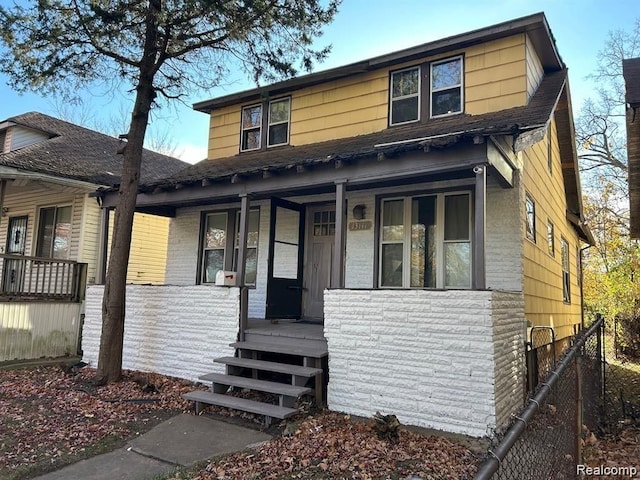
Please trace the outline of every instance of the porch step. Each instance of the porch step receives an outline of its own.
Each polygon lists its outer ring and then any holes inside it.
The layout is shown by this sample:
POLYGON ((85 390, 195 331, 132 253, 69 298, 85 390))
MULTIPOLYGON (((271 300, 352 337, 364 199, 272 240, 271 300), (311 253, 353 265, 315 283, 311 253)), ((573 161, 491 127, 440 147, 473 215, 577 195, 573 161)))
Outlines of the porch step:
POLYGON ((320 346, 301 347, 294 344, 286 345, 275 344, 259 342, 246 342, 236 342, 229 345, 232 347, 242 350, 257 351, 275 353, 294 355, 303 357, 318 358, 324 358, 329 354, 326 345, 320 346))
POLYGON ((295 386, 286 384, 230 375, 214 373, 210 373, 197 377, 201 380, 206 381, 211 381, 214 385, 231 386, 280 395, 296 398, 303 395, 311 393, 312 389, 304 387, 295 386))
POLYGON ((229 357, 214 358, 214 362, 236 367, 240 367, 257 370, 280 373, 309 378, 322 373, 322 369, 320 368, 307 367, 289 364, 250 359, 249 358, 229 357))
POLYGON ((274 418, 283 419, 290 417, 299 413, 298 409, 279 406, 231 396, 229 395, 215 393, 208 391, 197 390, 187 393, 182 396, 187 400, 196 402, 196 412, 199 413, 202 404, 214 405, 249 412, 274 418))

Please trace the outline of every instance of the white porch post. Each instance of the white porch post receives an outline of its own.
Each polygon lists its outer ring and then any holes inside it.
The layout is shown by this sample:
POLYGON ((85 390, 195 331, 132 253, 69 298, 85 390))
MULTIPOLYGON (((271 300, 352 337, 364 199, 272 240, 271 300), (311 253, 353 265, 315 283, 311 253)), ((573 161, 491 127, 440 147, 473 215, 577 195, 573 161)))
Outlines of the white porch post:
POLYGON ((105 284, 107 260, 108 244, 109 221, 111 209, 107 207, 103 207, 101 210, 101 217, 99 229, 98 248, 96 270, 96 276, 95 280, 96 284, 105 284))
POLYGON ((345 246, 346 206, 346 180, 336 181, 336 211, 335 234, 335 240, 332 269, 331 272, 331 280, 330 284, 331 288, 344 288, 344 268, 345 246))
POLYGON ((475 188, 475 227, 473 249, 473 267, 472 288, 481 290, 486 288, 485 248, 486 228, 486 167, 483 165, 477 165, 473 170, 476 175, 475 188))
POLYGON ((249 222, 249 212, 250 200, 248 194, 240 194, 241 206, 239 224, 239 230, 237 268, 237 284, 240 289, 240 323, 239 328, 240 336, 240 340, 243 341, 245 331, 248 325, 248 289, 245 284, 247 246, 249 222))

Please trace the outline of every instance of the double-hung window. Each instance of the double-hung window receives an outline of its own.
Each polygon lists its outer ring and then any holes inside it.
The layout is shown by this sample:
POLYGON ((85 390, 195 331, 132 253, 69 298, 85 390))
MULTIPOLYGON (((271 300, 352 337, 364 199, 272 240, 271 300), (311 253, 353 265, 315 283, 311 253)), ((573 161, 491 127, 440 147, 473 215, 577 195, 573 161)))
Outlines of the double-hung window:
POLYGON ((431 63, 431 72, 430 76, 431 84, 431 96, 430 100, 431 110, 431 117, 453 114, 462 112, 463 99, 462 76, 462 56, 431 63))
POLYGON ((289 144, 290 118, 291 99, 288 97, 271 101, 267 103, 247 106, 242 108, 241 121, 241 152, 247 151, 258 150, 262 148, 289 144), (264 125, 263 111, 268 111, 267 119, 264 125), (263 135, 263 129, 266 129, 266 135, 263 135))
POLYGON ((420 117, 420 66, 407 69, 391 73, 390 121, 390 125, 397 125, 417 121, 420 117))
POLYGON ((535 202, 531 196, 527 193, 525 196, 525 222, 526 238, 536 244, 536 221, 535 206, 535 202))
POLYGON ((561 238, 561 251, 562 273, 563 295, 563 300, 566 304, 571 302, 570 287, 570 275, 569 252, 569 246, 568 242, 565 238, 561 238))
POLYGON ((379 287, 428 288, 471 288, 471 240, 470 193, 462 192, 384 199, 381 203, 379 266, 379 287))
POLYGON ((36 256, 44 258, 69 259, 70 255, 71 236, 72 210, 72 206, 54 206, 40 209, 36 245, 36 256))
MULTIPOLYGON (((203 283, 215 283, 216 275, 220 270, 237 270, 237 263, 239 247, 239 236, 240 212, 235 210, 207 213, 204 217, 201 260, 202 264, 200 280, 203 283)), ((249 210, 249 225, 247 243, 247 256, 245 266, 245 285, 255 285, 257 269, 257 255, 259 228, 259 210, 249 210)))
POLYGON ((463 76, 463 56, 457 56, 391 72, 390 76, 389 97, 389 126, 395 126, 463 112, 464 99, 463 76))

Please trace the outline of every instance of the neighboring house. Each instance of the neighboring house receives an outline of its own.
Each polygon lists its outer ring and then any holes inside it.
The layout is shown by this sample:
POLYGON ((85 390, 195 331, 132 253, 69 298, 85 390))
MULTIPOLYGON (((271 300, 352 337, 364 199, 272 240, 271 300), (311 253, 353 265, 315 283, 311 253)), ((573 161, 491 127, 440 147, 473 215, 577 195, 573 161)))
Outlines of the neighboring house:
POLYGON ((630 213, 630 228, 631 238, 640 239, 640 58, 623 60, 623 73, 626 89, 626 93, 625 100, 627 105, 626 112, 628 173, 629 189, 630 213))
MULTIPOLYGON (((318 401, 323 399, 318 368, 328 369, 327 402, 330 409, 368 416, 377 410, 396 414, 402 422, 479 436, 505 424, 524 398, 524 351, 527 325, 552 327, 560 340, 581 328, 580 246, 592 238, 584 225, 567 72, 543 14, 537 14, 352 64, 199 103, 194 108, 210 116, 209 159, 165 179, 142 186, 137 208, 172 217, 165 287, 130 287, 125 332, 125 366, 213 382, 213 392, 192 394, 190 398, 285 418, 295 398, 314 385, 318 401), (236 401, 222 394, 231 385, 279 394, 279 407, 268 409, 248 400, 236 401), (289 374, 293 389, 285 391, 264 382, 264 370, 289 374), (238 287, 213 287, 218 272, 235 271, 238 287), (299 358, 308 370, 283 367, 284 353, 299 358), (237 377, 248 369, 252 378, 237 377)), ((101 286, 88 293, 85 360, 97 359, 101 286)), ((114 205, 114 193, 104 190, 103 205, 114 205)))
MULTIPOLYGON (((31 112, 0 121, 0 266, 0 316, 3 332, 0 342, 0 361, 75 353, 75 349, 85 282, 93 285, 104 275, 105 263, 99 264, 100 249, 107 250, 108 227, 101 215, 102 210, 94 194, 97 187, 118 185, 123 157, 117 153, 124 146, 118 139, 36 112, 31 112)), ((137 213, 135 218, 128 281, 132 283, 164 284, 169 219, 137 213)), ((142 180, 148 182, 176 172, 189 165, 177 159, 145 150, 142 168, 142 180)))

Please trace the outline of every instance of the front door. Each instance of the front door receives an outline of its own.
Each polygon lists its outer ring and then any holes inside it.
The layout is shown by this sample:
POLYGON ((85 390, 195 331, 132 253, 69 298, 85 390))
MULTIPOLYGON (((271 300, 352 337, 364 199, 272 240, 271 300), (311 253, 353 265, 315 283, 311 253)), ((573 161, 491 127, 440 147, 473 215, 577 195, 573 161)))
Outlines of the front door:
POLYGON ((268 273, 267 292, 266 318, 274 319, 281 318, 292 318, 299 319, 302 315, 302 285, 304 242, 304 225, 305 217, 303 205, 272 197, 271 204, 268 273))
POLYGON ((307 268, 305 272, 304 317, 314 321, 322 321, 324 308, 323 298, 324 290, 330 286, 331 272, 333 258, 335 231, 335 207, 321 206, 312 208, 309 212, 308 253, 307 268))
MULTIPOLYGON (((8 229, 5 252, 12 255, 24 255, 25 251, 28 216, 9 217, 8 229)), ((2 291, 6 293, 13 292, 18 292, 22 290, 22 286, 24 274, 24 263, 22 260, 10 259, 6 259, 3 266, 2 287, 2 291)))

